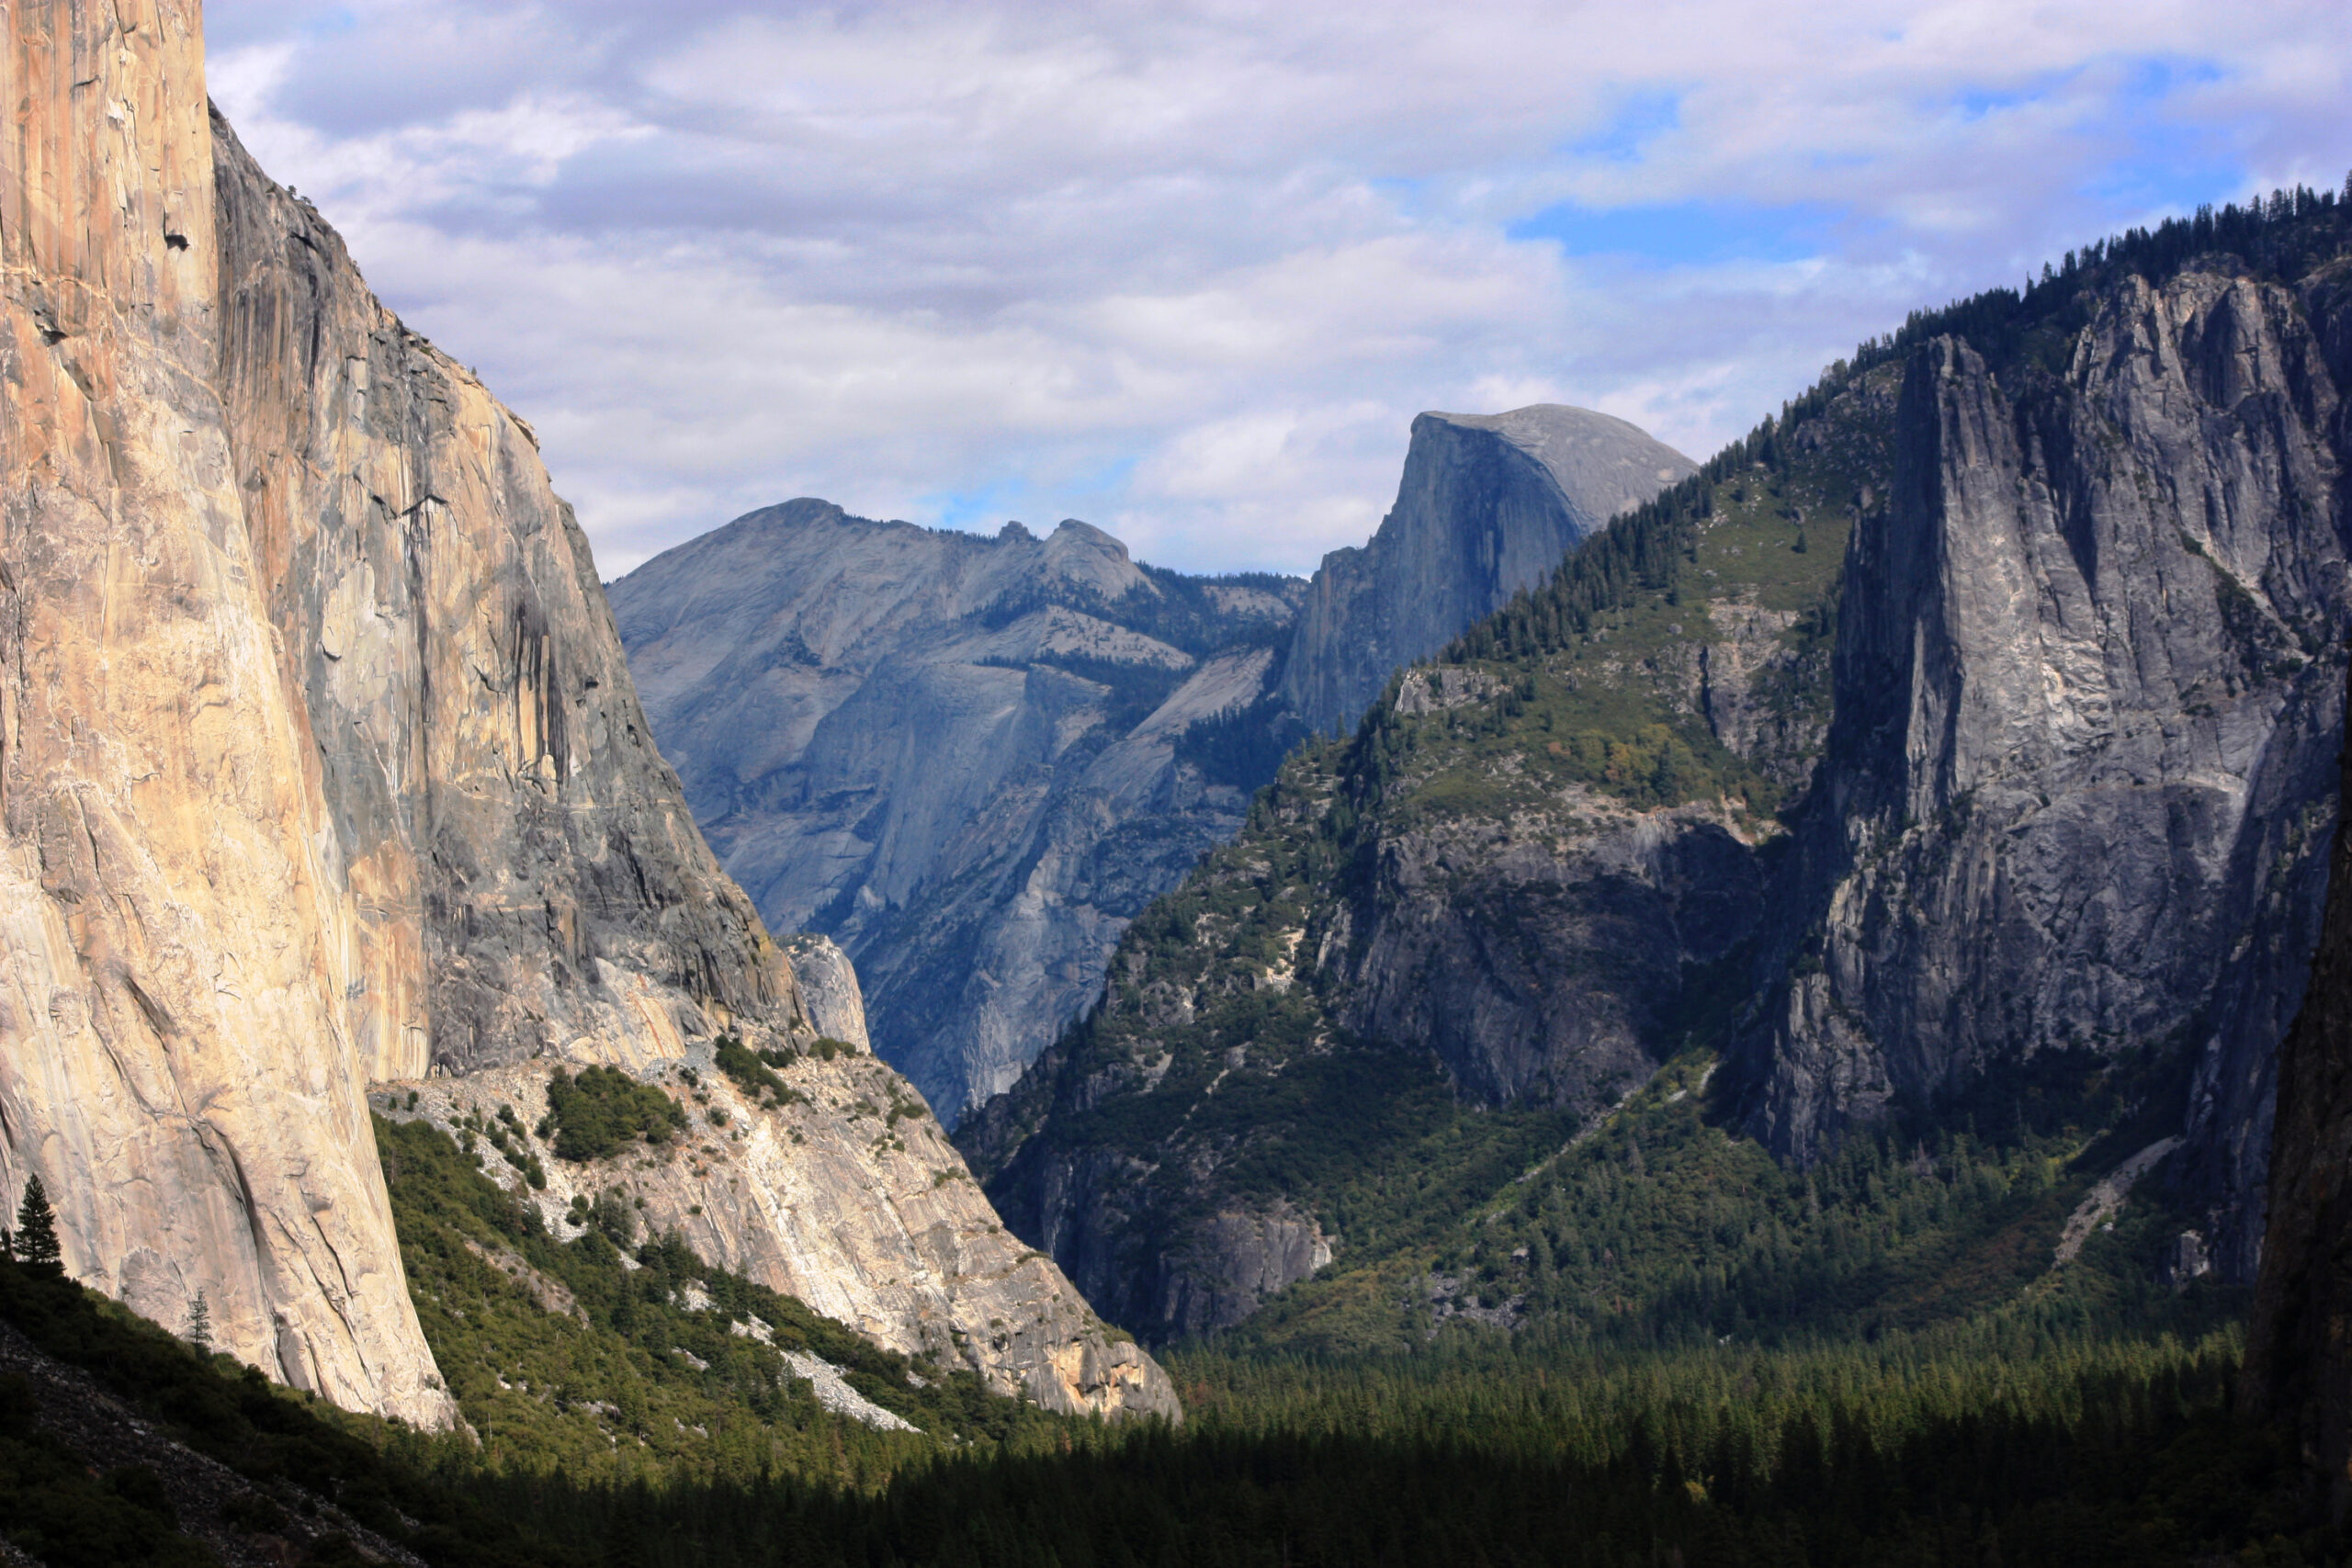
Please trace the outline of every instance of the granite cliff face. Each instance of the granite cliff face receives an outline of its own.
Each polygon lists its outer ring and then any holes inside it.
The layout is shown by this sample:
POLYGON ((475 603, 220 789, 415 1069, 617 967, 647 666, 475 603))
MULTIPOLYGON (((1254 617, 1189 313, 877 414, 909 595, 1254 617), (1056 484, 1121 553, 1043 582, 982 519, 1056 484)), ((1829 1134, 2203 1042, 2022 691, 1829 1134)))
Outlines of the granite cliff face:
POLYGON ((1416 417, 1396 503, 1368 544, 1328 554, 1313 581, 1290 651, 1281 691, 1291 708, 1315 731, 1342 732, 1351 728, 1396 669, 1432 654, 1471 624, 1548 577, 1566 553, 1616 515, 1695 471, 1693 462, 1630 423, 1593 411, 1541 403, 1489 417, 1430 412, 1416 417))
POLYGON ((1354 739, 1295 761, 1266 813, 1129 932, 1100 1009, 957 1134, 1007 1218, 1140 1331, 1173 1335, 1235 1320, 1311 1250, 1249 1241, 1250 1216, 1306 1224, 1338 1265, 1396 1232, 1456 1104, 1559 1112, 1572 1136, 1680 1049, 1721 1052, 1710 1089, 1725 1114, 1789 1161, 1812 1161, 1901 1098, 1920 1105, 2061 1052, 2120 1065, 2168 1156, 2152 1187, 2191 1213, 2183 1269, 2248 1278, 2261 1234, 2273 1051, 2298 1003, 2319 917, 2344 727, 2347 420, 2337 389, 2352 356, 2344 226, 2307 197, 2254 219, 2244 260, 2185 223, 2041 285, 1922 319, 1573 556, 1550 586, 1492 617, 1390 689, 1354 739))
POLYGON ((662 556, 611 585, 611 599, 653 723, 715 847, 776 930, 808 928, 833 936, 859 967, 876 1042, 948 1119, 1007 1085, 1094 992, 1107 953, 1129 918, 1239 824, 1250 790, 1270 774, 1287 733, 1262 703, 1302 586, 1278 578, 1193 579, 1136 565, 1114 537, 1072 521, 1040 541, 1014 524, 994 538, 851 517, 828 503, 803 500, 752 514, 662 556))
POLYGON ((347 998, 368 984, 362 908, 341 867, 309 717, 281 659, 265 548, 253 537, 223 380, 222 243, 197 6, 165 2, 116 7, 59 3, 12 7, 0 86, 16 110, 0 140, 0 249, 7 262, 0 423, 0 795, 5 963, 0 968, 0 1158, 9 1202, 34 1170, 54 1196, 71 1271, 170 1324, 204 1291, 225 1348, 335 1399, 434 1421, 447 1412, 407 1297, 363 1100, 376 1052, 347 998))
POLYGON ((2274 1051, 2299 1003, 2321 912, 2344 714, 2344 629, 2352 616, 2343 477, 2352 446, 2337 389, 2352 324, 2340 264, 2294 282, 2259 282, 2220 264, 2154 283, 2129 276, 2083 302, 2086 319, 2049 364, 2012 363, 1997 375, 1976 348, 1951 337, 1922 344, 1905 367, 1892 504, 1865 519, 1849 553, 1838 649, 1837 723, 1788 885, 1797 941, 1772 960, 1789 971, 1748 1043, 1753 1126, 1778 1150, 1802 1157, 1894 1094, 1926 1095, 2039 1050, 2154 1048, 2197 1064, 2175 1178, 2209 1211, 2203 1246, 2228 1276, 2249 1278, 2259 1242, 2274 1051))
POLYGON ((2267 1192, 2267 1216, 2239 1400, 2256 1418, 2279 1422, 2294 1432, 2329 1514, 2339 1520, 2352 1508, 2352 1265, 2345 1243, 2352 1235, 2352 824, 2338 822, 2330 856, 2330 885, 2320 941, 2301 1009, 2278 1053, 2275 1124, 2267 1192))
MULTIPOLYGON (((56 1196, 68 1268, 154 1318, 177 1325, 201 1290, 223 1348, 341 1402, 436 1422, 451 1415, 409 1304, 368 1121, 365 1087, 556 1058, 651 1070, 724 1030, 782 1044, 816 1038, 790 964, 705 845, 645 723, 584 540, 551 489, 527 427, 377 303, 318 214, 266 179, 206 106, 197 7, 57 2, 10 11, 6 85, 20 109, 0 147, 0 240, 7 256, 0 517, 0 875, 10 882, 0 929, 0 1167, 8 1202, 34 1169, 56 1196)), ((854 987, 813 952, 828 1009, 854 1022, 854 987)), ((818 1163, 862 1134, 831 1122, 801 1134, 818 1163)), ((732 1238, 744 1253, 794 1245, 778 1231, 732 1238)), ((743 1225, 789 1225, 790 1213, 761 1210, 743 1225)), ((1106 1382, 1099 1407, 1133 1403, 1106 1382)))

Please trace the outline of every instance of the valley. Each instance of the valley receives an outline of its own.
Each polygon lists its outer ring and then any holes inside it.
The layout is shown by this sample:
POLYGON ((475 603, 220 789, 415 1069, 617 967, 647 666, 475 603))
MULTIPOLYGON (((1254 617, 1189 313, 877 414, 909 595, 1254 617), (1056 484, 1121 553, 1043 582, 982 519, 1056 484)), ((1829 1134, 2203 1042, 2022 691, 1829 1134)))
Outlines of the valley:
POLYGON ((2352 1562, 2352 1375, 2345 1353, 2352 840, 2342 822, 2352 558, 2352 195, 2298 188, 2095 240, 2029 282, 1914 313, 1702 463, 1611 416, 1556 403, 1415 418, 1392 506, 1311 577, 1168 570, 1083 521, 982 535, 862 517, 812 498, 757 509, 605 582, 532 426, 378 299, 325 216, 262 171, 208 92, 202 11, 188 0, 48 0, 7 13, 0 238, 0 1560, 81 1564, 1489 1563, 2311 1563, 2352 1562))

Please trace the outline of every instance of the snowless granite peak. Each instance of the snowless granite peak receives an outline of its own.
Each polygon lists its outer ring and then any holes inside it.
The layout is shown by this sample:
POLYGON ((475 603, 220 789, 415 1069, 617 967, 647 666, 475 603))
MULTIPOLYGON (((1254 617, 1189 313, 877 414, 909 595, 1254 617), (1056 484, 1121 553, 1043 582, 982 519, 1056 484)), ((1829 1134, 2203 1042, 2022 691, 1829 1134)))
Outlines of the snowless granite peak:
MULTIPOLYGON (((70 1270, 171 1325, 201 1291, 221 1347, 284 1379, 347 1404, 435 1423, 454 1415, 410 1306, 368 1119, 368 1083, 461 1085, 485 1071, 545 1075, 564 1061, 656 1074, 730 1030, 758 1045, 813 1043, 819 1010, 854 1037, 855 987, 821 952, 801 953, 823 1009, 705 843, 643 716, 584 538, 550 485, 529 428, 373 299, 332 228, 262 174, 205 101, 199 9, 175 0, 12 8, 0 71, 17 113, 1 137, 0 468, 0 1201, 38 1171, 55 1201, 70 1270)), ((972 1341, 971 1363, 1007 1388, 1045 1379, 1079 1408, 1173 1408, 1159 1369, 1140 1360, 1086 1385, 1106 1341, 1056 1275, 1029 1269, 969 1184, 924 1172, 921 1207, 970 1242, 944 1274, 901 1224, 844 1228, 820 1203, 746 1202, 716 1248, 779 1289, 820 1275, 867 1331, 913 1343, 938 1314, 1021 1311, 1041 1326, 1023 1342, 972 1341), (871 1283, 922 1273, 934 1284, 917 1295, 871 1283)), ((906 1173, 865 1170, 851 1152, 868 1141, 848 1116, 815 1117, 769 1159, 857 1182, 860 1201, 906 1173)), ((763 1179, 746 1165, 750 1142, 716 1152, 710 1179, 763 1179)))
POLYGON ((1415 419, 1396 502, 1368 545, 1331 552, 1317 572, 1290 650, 1282 693, 1299 716, 1318 732, 1348 730, 1397 668, 1435 652, 1473 622, 1550 575, 1568 551, 1615 515, 1695 471, 1692 461, 1625 421, 1578 407, 1542 403, 1491 416, 1428 412, 1415 419))
POLYGON ((828 931, 857 963, 877 1044, 948 1118, 1007 1085, 1091 996, 1125 921, 1239 822, 1254 779, 1186 752, 1195 726, 1250 709, 1270 684, 1303 584, 1277 578, 1194 579, 1136 565, 1118 539, 1081 522, 1065 521, 1043 540, 1012 523, 992 536, 859 518, 806 498, 749 514, 657 558, 611 585, 611 598, 649 713, 713 844, 775 927, 828 931))

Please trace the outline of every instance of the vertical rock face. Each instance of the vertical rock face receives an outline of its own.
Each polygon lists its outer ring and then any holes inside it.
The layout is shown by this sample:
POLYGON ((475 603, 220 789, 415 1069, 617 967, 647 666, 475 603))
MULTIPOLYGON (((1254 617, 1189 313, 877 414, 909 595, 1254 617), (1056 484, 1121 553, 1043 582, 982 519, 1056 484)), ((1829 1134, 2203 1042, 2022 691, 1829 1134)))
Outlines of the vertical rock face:
POLYGON ((786 939, 785 946, 799 986, 802 1002, 809 1022, 820 1036, 841 1041, 865 1052, 871 1049, 861 989, 853 964, 844 953, 828 938, 803 933, 786 939))
MULTIPOLYGON (((169 1325, 203 1292, 223 1348, 341 1402, 435 1422, 451 1414, 408 1301, 367 1114, 368 1081, 465 1076, 551 1057, 657 1072, 729 1029, 760 1045, 816 1039, 790 964, 706 846, 645 723, 585 541, 550 487, 527 427, 373 299, 331 228, 263 175, 206 105, 197 7, 142 0, 106 7, 59 0, 9 11, 5 86, 18 110, 0 141, 0 239, 9 263, 0 358, 0 1169, 8 1203, 33 1169, 57 1198, 68 1268, 169 1325)), ((993 1376, 1053 1382, 1081 1408, 1159 1408, 1167 1385, 1147 1358, 1111 1371, 1100 1325, 1063 1313, 1057 1335, 990 1348, 993 1376)), ((835 1243, 793 1234, 812 1211, 750 1204, 728 1257, 800 1256, 864 1324, 937 1308, 880 1288, 835 1243)), ((844 1116, 800 1131, 806 1180, 887 1181, 904 1171, 853 1171, 866 1135, 844 1116)), ((838 953, 806 953, 837 1033, 860 1033, 854 981, 838 953)), ((1008 1258, 989 1300, 1059 1301, 1059 1276, 1018 1277, 1008 1258)), ((995 1233, 977 1194, 939 1199, 974 1235, 995 1233)))
POLYGON ((217 122, 222 384, 234 470, 290 684, 311 716, 316 776, 334 829, 322 851, 360 908, 353 1021, 371 1078, 405 1078, 508 1062, 551 1051, 616 1060, 661 1055, 696 1021, 793 1014, 791 974, 746 901, 703 844, 640 710, 583 536, 548 482, 530 432, 471 376, 407 330, 368 293, 334 231, 261 175, 224 124, 217 122))
POLYGON ((2352 824, 2338 824, 2332 853, 2332 877, 2321 940, 2302 1007, 2278 1056, 2276 1121, 2267 1188, 2267 1216, 2240 1396, 2248 1412, 2295 1429, 2305 1460, 2323 1487, 2328 1511, 2339 1520, 2352 1506, 2352 1258, 2346 1246, 2352 1234, 2352 824))
POLYGON ((1396 502, 1369 544, 1328 554, 1316 576, 1291 647, 1282 691, 1294 711, 1316 731, 1335 732, 1351 728, 1396 669, 1435 652, 1470 624, 1551 574, 1566 552, 1616 514, 1695 471, 1692 461, 1623 420, 1564 405, 1535 405, 1490 417, 1432 412, 1416 418, 1396 502))
POLYGON ((447 1411, 407 1296, 364 1105, 370 1054, 346 998, 368 973, 361 904, 344 879, 317 772, 314 729, 277 654, 268 558, 249 530, 221 379, 220 244, 197 6, 148 0, 106 6, 57 2, 11 7, 0 91, 15 108, 0 139, 0 243, 8 267, 0 365, 0 1148, 9 1204, 32 1170, 55 1196, 68 1269, 144 1313, 176 1325, 201 1290, 224 1348, 338 1400, 433 1421, 447 1411))
POLYGON ((1270 774, 1286 733, 1261 705, 1302 585, 1278 578, 1194 579, 1136 565, 1115 538, 1074 521, 1040 541, 1014 524, 995 538, 855 518, 823 502, 800 501, 751 514, 659 558, 611 585, 612 604, 654 724, 715 846, 775 930, 808 928, 832 935, 858 964, 876 1043, 947 1118, 1005 1087, 1091 996, 1125 921, 1239 824, 1250 789, 1270 774), (1210 732, 1227 739, 1225 751, 1196 744, 1210 732))
POLYGON ((1864 520, 1849 558, 1837 660, 1837 721, 1794 871, 1793 963, 1751 1048, 1753 1125, 1779 1149, 1800 1156, 1895 1093, 1928 1093, 1967 1073, 2041 1049, 2154 1046, 2198 1063, 2179 1177, 2212 1210, 2220 1266, 2244 1279, 2258 1245, 2272 1053, 2298 1003, 2321 908, 2344 714, 2347 433, 2337 389, 2352 330, 2340 263, 2292 288, 2200 268, 2155 287, 2134 276, 2098 295, 2059 365, 2018 364, 1998 378, 1966 343, 1939 339, 1913 355, 1904 386, 1892 505, 1864 520))

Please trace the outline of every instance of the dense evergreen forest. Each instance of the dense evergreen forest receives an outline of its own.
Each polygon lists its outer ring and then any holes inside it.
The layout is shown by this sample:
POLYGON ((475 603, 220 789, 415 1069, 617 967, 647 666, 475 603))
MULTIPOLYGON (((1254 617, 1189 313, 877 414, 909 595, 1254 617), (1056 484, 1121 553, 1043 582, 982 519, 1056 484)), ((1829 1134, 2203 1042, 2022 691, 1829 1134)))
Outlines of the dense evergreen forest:
MULTIPOLYGON (((1312 1193, 1363 1259, 1284 1291, 1240 1325, 1164 1351, 1189 1413, 1182 1426, 1071 1421, 989 1392, 973 1375, 904 1359, 655 1235, 616 1198, 568 1243, 481 1169, 527 1146, 488 1116, 459 1145, 424 1123, 376 1124, 413 1297, 466 1429, 433 1435, 334 1409, 207 1349, 200 1312, 167 1333, 62 1278, 40 1248, 0 1259, 0 1535, 49 1564, 421 1561, 456 1565, 1013 1564, 1894 1564, 2316 1563, 2352 1561, 2352 1538, 2314 1520, 2308 1478, 2280 1436, 2232 1416, 2245 1294, 2167 1266, 2177 1222, 2160 1193, 2104 1190, 2097 1180, 2177 1122, 2179 1069, 2154 1056, 2049 1054, 1894 1112, 1807 1169, 1775 1162, 1718 1114, 1711 1022, 1730 1001, 1728 974, 1694 982, 1657 1074, 1611 1107, 1470 1108, 1430 1064, 1397 1054, 1310 1055, 1188 1103, 1105 1105, 1080 1132, 1111 1142, 1165 1112, 1193 1129, 1275 1127, 1230 1174, 1312 1193), (796 1358, 814 1356, 893 1426, 827 1407, 796 1358), (131 1427, 192 1455, 185 1465, 121 1457, 131 1427)), ((2261 267, 2289 267, 2345 239, 2345 204, 2306 192, 2168 224, 2068 256, 2045 283, 1952 306, 1874 344, 1695 479, 1611 526, 1552 581, 1464 636, 1440 661, 1516 680, 1515 653, 1639 637, 1671 612, 1698 508, 1736 507, 1806 637, 1826 635, 1840 532, 1817 490, 1871 461, 1868 400, 1851 401, 1836 447, 1791 438, 1926 333, 1958 331, 2010 356, 2054 350, 2086 270, 2162 267, 2222 245, 2261 267)), ((1137 942, 1261 942, 1288 889, 1346 873, 1351 823, 1385 802, 1443 814, 1477 776, 1415 764, 1442 736, 1456 758, 1485 742, 1446 715, 1398 716, 1392 700, 1349 741, 1307 743, 1261 799, 1227 879, 1203 878, 1137 921, 1137 942), (1270 825, 1311 807, 1317 830, 1283 839, 1270 825)), ((1716 795, 1769 816, 1793 786, 1633 705, 1604 710, 1573 687, 1531 683, 1503 722, 1544 726, 1559 770, 1640 802, 1716 795)), ((582 1148, 666 1135, 661 1114, 591 1073, 567 1082, 549 1128, 582 1148)), ((1216 1025, 1302 1048, 1318 1022, 1303 992, 1251 989, 1216 1025)), ((1215 741, 1238 757, 1262 742, 1240 715, 1215 741)), ((1794 720, 1813 698, 1799 660, 1786 699, 1794 720)))

